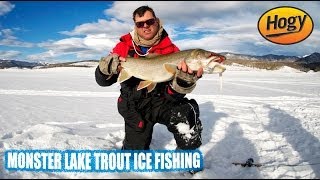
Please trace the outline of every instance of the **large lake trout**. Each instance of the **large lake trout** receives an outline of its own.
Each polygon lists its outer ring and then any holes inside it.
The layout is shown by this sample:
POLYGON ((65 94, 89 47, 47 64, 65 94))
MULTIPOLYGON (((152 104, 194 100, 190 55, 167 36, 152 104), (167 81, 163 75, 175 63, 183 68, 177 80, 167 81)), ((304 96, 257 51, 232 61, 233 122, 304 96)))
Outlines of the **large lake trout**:
POLYGON ((121 62, 121 67, 123 68, 120 72, 118 79, 118 82, 121 83, 127 80, 133 76, 142 80, 139 85, 137 89, 138 90, 145 88, 147 88, 149 93, 154 89, 157 83, 164 82, 172 80, 176 72, 177 66, 180 61, 185 60, 186 64, 194 71, 196 71, 201 67, 203 67, 205 71, 203 72, 208 74, 217 73, 221 74, 227 69, 219 63, 223 62, 226 58, 219 54, 201 49, 191 49, 177 52, 166 55, 158 55, 153 57, 139 58, 131 58, 127 57, 126 60, 121 62))

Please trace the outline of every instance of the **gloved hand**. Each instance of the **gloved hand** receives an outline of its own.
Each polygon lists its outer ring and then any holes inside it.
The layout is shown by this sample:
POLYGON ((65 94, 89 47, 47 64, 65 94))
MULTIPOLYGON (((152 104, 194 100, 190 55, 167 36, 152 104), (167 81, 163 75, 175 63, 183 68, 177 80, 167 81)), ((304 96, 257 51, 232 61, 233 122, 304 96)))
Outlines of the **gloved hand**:
POLYGON ((192 72, 192 70, 188 68, 188 67, 184 61, 177 67, 176 73, 171 85, 172 89, 179 93, 184 94, 191 93, 195 87, 196 85, 196 81, 200 78, 202 77, 203 69, 203 68, 200 69, 196 72, 192 72))
POLYGON ((102 73, 106 75, 109 75, 118 74, 118 66, 120 61, 119 59, 119 55, 117 54, 111 54, 105 57, 102 57, 99 62, 99 68, 102 73))

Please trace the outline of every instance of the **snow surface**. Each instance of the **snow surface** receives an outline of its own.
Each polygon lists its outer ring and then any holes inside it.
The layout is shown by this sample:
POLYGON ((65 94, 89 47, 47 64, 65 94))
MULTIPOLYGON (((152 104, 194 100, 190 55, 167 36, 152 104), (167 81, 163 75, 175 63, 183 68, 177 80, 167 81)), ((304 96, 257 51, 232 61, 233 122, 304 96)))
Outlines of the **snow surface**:
POLYGON ((98 64, 98 62, 94 62, 84 61, 82 62, 78 62, 70 64, 72 65, 81 66, 82 65, 83 66, 96 67, 98 64))
MULTIPOLYGON (((138 178, 164 178, 239 178, 243 179, 252 178, 320 178, 320 73, 313 72, 305 73, 286 68, 276 71, 271 71, 228 66, 222 77, 223 87, 221 91, 218 74, 206 74, 199 80, 196 89, 187 97, 196 99, 200 107, 200 117, 204 128, 202 136, 203 144, 199 149, 204 155, 204 170, 192 176, 181 172, 141 172, 119 173, 58 173, 46 172, 8 171, 4 169, 4 165, 0 162, 0 178, 138 178), (263 167, 244 167, 232 165, 232 162, 244 162, 249 158, 253 158, 256 163, 262 163, 263 167)), ((65 67, 67 68, 35 69, 0 69, 0 154, 2 160, 5 150, 16 149, 58 149, 62 150, 71 149, 108 150, 121 148, 124 135, 124 123, 122 118, 118 113, 116 104, 120 87, 117 83, 109 87, 101 87, 95 82, 94 73, 95 67, 85 68, 65 67)), ((163 125, 157 124, 154 129, 151 149, 175 149, 176 145, 172 135, 163 125)))

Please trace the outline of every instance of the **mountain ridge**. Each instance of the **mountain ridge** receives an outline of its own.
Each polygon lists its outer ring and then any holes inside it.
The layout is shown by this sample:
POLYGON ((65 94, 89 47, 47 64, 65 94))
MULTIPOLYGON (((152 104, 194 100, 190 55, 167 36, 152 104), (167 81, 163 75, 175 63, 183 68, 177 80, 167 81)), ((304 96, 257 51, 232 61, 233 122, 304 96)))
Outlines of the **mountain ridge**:
MULTIPOLYGON (((316 52, 302 57, 294 56, 280 55, 268 54, 260 56, 254 55, 244 54, 240 54, 228 52, 222 52, 218 54, 225 55, 226 59, 226 64, 239 63, 241 62, 244 65, 253 67, 257 64, 269 64, 269 67, 273 62, 273 66, 287 66, 293 67, 303 71, 313 70, 316 71, 320 71, 320 53, 316 52), (279 63, 276 65, 274 63, 279 63)), ((0 69, 11 68, 15 67, 20 68, 41 68, 64 67, 92 67, 92 65, 84 64, 86 63, 81 64, 81 62, 98 62, 98 60, 85 60, 69 62, 52 63, 32 62, 16 60, 4 60, 0 59, 0 69)), ((273 69, 272 67, 268 69, 273 69)))
POLYGON ((296 56, 278 55, 272 54, 268 54, 260 56, 255 55, 241 54, 227 52, 219 53, 225 56, 226 56, 227 59, 234 59, 249 60, 268 61, 287 61, 291 62, 310 63, 320 62, 320 53, 316 52, 312 53, 312 54, 301 57, 296 56))

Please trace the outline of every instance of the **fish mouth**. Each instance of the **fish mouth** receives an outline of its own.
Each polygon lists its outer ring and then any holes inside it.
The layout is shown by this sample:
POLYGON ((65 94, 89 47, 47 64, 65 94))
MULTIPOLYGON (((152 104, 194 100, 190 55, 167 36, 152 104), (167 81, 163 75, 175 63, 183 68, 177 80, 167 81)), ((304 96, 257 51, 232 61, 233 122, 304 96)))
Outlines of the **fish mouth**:
POLYGON ((216 62, 221 63, 226 60, 226 57, 216 53, 211 52, 211 53, 208 58, 210 61, 211 62, 212 61, 216 62))

